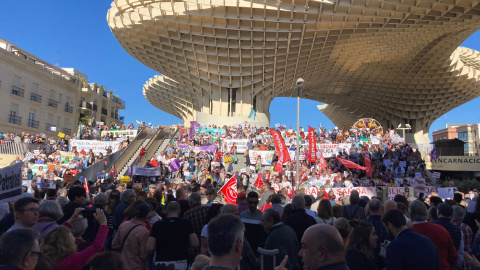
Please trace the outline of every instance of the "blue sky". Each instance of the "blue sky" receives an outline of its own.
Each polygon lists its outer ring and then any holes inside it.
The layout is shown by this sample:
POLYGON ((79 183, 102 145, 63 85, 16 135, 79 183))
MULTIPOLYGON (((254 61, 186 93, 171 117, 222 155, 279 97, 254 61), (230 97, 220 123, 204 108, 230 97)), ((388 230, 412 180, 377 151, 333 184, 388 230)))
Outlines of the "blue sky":
MULTIPOLYGON (((89 77, 89 82, 95 82, 113 91, 127 102, 126 110, 121 110, 119 114, 124 116, 127 124, 136 120, 166 125, 181 123, 180 119, 161 111, 146 101, 142 93, 143 85, 147 80, 158 73, 142 64, 129 55, 119 44, 109 29, 106 19, 106 15, 112 0, 87 0, 77 1, 55 0, 29 1, 23 0, 3 1, 0 11, 0 37, 9 41, 39 57, 53 64, 59 63, 61 67, 72 67, 78 69, 89 77)), ((430 132, 444 128, 446 123, 480 123, 480 117, 476 111, 480 106, 480 97, 449 112, 434 122, 431 127, 430 132)), ((280 123, 296 127, 296 98, 275 98, 270 106, 271 120, 271 125, 280 123)), ((315 107, 321 103, 308 100, 301 100, 301 127, 309 125, 316 127, 320 124, 330 129, 335 126, 315 107)), ((480 32, 476 32, 461 45, 472 49, 480 50, 480 32)))

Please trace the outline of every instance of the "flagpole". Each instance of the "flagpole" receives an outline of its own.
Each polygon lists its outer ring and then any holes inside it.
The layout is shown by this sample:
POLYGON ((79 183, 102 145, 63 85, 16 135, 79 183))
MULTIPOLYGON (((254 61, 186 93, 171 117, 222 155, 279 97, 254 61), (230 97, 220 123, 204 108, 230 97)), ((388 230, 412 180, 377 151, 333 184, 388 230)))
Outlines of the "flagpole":
POLYGON ((296 166, 296 188, 295 190, 299 191, 299 146, 300 148, 299 143, 300 129, 299 125, 300 117, 300 87, 304 82, 303 78, 299 78, 296 83, 297 85, 297 120, 296 147, 296 160, 295 158, 296 166))

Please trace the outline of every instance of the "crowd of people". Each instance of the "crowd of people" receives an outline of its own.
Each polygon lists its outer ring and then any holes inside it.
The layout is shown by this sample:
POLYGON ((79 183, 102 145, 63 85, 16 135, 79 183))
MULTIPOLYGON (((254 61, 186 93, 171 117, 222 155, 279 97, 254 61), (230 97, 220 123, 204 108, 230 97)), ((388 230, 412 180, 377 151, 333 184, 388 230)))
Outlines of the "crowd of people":
MULTIPOLYGON (((58 176, 56 149, 48 153, 43 148, 26 163, 25 181, 32 184, 18 201, 2 204, 0 208, 0 269, 201 269, 302 269, 474 269, 480 267, 480 263, 476 258, 480 249, 480 205, 475 206, 477 194, 468 190, 456 192, 453 198, 443 199, 433 192, 412 198, 398 194, 390 201, 378 196, 361 196, 355 187, 407 187, 415 177, 424 177, 428 185, 437 185, 428 175, 422 155, 398 138, 395 131, 320 129, 314 134, 318 144, 349 144, 343 150, 325 158, 325 166, 319 155, 315 161, 308 161, 307 131, 296 134, 292 128, 277 127, 289 149, 295 151, 296 139, 301 140, 303 158, 284 163, 281 170, 275 169, 278 158, 269 129, 246 126, 211 128, 214 132, 206 133, 206 129, 194 131, 180 126, 177 135, 160 155, 152 157, 146 164, 147 168, 160 167, 161 176, 133 176, 130 182, 123 184, 115 174, 105 179, 87 179, 70 183, 57 181, 54 187, 37 185, 38 170, 34 176, 28 169, 28 163, 46 164, 45 176, 58 176), (364 170, 345 167, 336 157, 364 166, 364 157, 367 150, 371 158, 372 176, 368 176, 364 170), (235 203, 226 203, 220 189, 233 178, 237 181, 235 203), (274 151, 270 165, 265 166, 261 157, 249 157, 258 151, 274 151), (237 147, 226 142, 232 139, 248 139, 245 153, 239 153, 237 147), (349 194, 334 194, 332 188, 349 188, 349 194), (299 183, 295 183, 295 162, 299 163, 299 183), (319 191, 314 194, 305 194, 311 187, 319 191), (178 170, 171 163, 180 164, 178 170)), ((80 149, 70 149, 77 158, 67 163, 74 164, 98 160, 80 149)))

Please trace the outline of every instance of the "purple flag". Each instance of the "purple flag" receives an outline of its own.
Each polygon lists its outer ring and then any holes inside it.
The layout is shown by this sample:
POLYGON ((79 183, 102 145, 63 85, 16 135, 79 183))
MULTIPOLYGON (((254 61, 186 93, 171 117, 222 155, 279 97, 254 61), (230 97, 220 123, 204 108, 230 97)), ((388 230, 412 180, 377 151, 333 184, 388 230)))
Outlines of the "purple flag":
POLYGON ((178 159, 174 159, 173 161, 169 163, 169 167, 171 168, 172 172, 176 172, 180 170, 180 164, 178 159))
POLYGON ((199 123, 195 121, 190 121, 190 128, 189 135, 189 139, 192 139, 193 138, 195 134, 195 130, 201 125, 197 124, 199 123))

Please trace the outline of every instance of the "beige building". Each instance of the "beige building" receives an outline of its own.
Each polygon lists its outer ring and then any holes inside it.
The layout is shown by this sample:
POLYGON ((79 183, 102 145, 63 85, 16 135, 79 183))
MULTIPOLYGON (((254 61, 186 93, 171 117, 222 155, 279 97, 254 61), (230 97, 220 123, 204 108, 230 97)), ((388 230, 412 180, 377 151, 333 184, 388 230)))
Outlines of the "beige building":
POLYGON ((99 86, 95 83, 82 83, 82 86, 80 94, 79 111, 79 117, 88 116, 92 120, 94 117, 95 122, 101 122, 110 126, 113 121, 117 127, 124 124, 124 116, 119 115, 119 109, 125 109, 125 102, 119 96, 115 95, 113 91, 109 91, 102 86, 99 86))
POLYGON ((16 133, 26 132, 32 134, 44 133, 48 136, 53 136, 61 132, 67 134, 71 134, 76 132, 78 113, 76 106, 79 100, 81 76, 76 76, 37 57, 7 41, 0 39, 0 131, 16 133))
POLYGON ((407 124, 413 128, 406 136, 407 141, 428 141, 428 130, 433 121, 453 108, 480 96, 480 53, 460 46, 462 42, 480 28, 480 4, 477 0, 451 1, 402 0, 300 1, 193 0, 177 1, 151 0, 147 1, 123 0, 112 2, 107 18, 112 33, 127 52, 141 62, 162 74, 149 80, 144 87, 144 95, 149 102, 161 110, 174 114, 186 122, 195 120, 203 124, 236 124, 245 121, 269 122, 269 106, 275 97, 297 97, 296 80, 303 77, 305 84, 300 90, 300 97, 325 103, 322 112, 340 129, 348 128, 359 118, 375 118, 387 129, 407 124), (247 119, 252 107, 258 113, 255 120, 247 119))
POLYGON ((115 95, 94 84, 88 83, 88 77, 74 68, 60 68, 51 64, 5 40, 0 39, 0 132, 17 133, 25 132, 32 134, 44 133, 48 136, 56 136, 60 132, 70 136, 76 133, 80 118, 86 115, 91 118, 95 115, 95 121, 110 124, 114 121, 117 126, 123 124, 123 117, 118 114, 118 109, 125 109, 125 102, 115 95))

